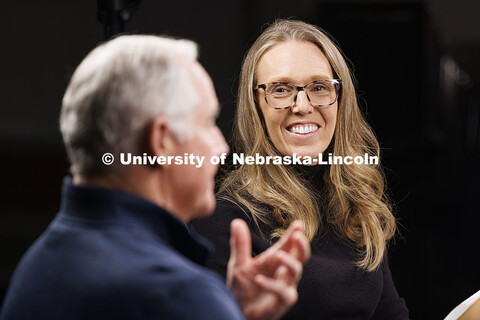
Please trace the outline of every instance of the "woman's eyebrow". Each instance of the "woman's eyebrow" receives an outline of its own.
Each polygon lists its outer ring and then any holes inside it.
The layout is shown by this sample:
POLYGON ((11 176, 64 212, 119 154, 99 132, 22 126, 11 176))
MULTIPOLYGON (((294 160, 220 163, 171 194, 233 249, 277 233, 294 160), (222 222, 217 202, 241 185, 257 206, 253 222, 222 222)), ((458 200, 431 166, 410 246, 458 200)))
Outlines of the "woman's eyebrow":
POLYGON ((302 79, 304 81, 300 81, 289 76, 276 76, 269 78, 269 81, 263 82, 258 82, 261 83, 284 82, 286 82, 294 84, 299 84, 303 82, 305 82, 305 84, 318 80, 333 79, 334 77, 330 75, 323 74, 319 74, 317 75, 313 75, 306 77, 302 79))

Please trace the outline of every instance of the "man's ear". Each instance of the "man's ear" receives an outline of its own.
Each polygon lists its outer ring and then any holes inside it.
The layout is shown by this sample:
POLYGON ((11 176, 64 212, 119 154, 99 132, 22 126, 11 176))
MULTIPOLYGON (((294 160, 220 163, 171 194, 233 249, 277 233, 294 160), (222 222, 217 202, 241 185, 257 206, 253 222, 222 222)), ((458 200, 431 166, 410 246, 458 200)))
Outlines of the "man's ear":
POLYGON ((154 156, 164 156, 173 155, 178 143, 177 139, 169 129, 168 122, 165 116, 157 116, 152 121, 147 133, 148 140, 147 143, 147 150, 149 155, 154 156))

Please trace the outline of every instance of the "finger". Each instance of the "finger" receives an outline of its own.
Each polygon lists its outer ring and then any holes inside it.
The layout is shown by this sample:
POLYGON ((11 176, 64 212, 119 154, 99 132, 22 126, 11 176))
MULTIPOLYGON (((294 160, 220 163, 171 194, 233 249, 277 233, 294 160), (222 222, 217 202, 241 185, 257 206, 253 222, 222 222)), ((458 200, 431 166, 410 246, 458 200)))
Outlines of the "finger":
POLYGON ((296 220, 292 222, 287 230, 280 240, 274 245, 280 248, 288 247, 291 236, 297 231, 301 231, 303 234, 304 228, 304 223, 298 220, 296 220))
POLYGON ((242 264, 248 262, 251 258, 251 239, 250 232, 246 223, 241 219, 234 219, 231 224, 231 236, 230 241, 231 251, 230 260, 232 260, 234 265, 242 264))
POLYGON ((303 222, 297 220, 297 221, 292 222, 285 235, 271 248, 275 250, 280 249, 294 254, 300 261, 305 262, 310 256, 310 247, 309 243, 304 234, 304 227, 303 222))
POLYGON ((304 263, 305 262, 310 258, 311 254, 311 248, 308 240, 304 234, 304 233, 299 231, 295 231, 291 236, 290 245, 291 246, 290 253, 295 256, 298 260, 304 263))
POLYGON ((281 280, 285 282, 288 282, 288 270, 286 266, 282 265, 279 267, 278 267, 274 275, 274 278, 278 280, 281 280))
POLYGON ((284 305, 289 306, 293 305, 298 299, 298 293, 296 289, 296 286, 287 284, 282 281, 275 279, 269 278, 265 276, 261 275, 257 275, 254 279, 255 283, 263 290, 269 291, 277 296, 280 301, 280 303, 284 305))
POLYGON ((272 264, 273 263, 277 266, 274 274, 275 279, 281 279, 287 282, 293 281, 297 284, 302 275, 303 269, 303 264, 297 260, 294 256, 283 251, 278 251, 273 258, 272 264))

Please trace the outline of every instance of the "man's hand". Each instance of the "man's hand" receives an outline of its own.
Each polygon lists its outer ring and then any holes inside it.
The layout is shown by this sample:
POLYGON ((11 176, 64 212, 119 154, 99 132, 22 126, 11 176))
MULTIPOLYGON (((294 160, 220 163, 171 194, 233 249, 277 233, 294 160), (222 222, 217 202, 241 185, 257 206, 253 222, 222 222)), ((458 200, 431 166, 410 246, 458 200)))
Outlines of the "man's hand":
POLYGON ((251 255, 251 241, 250 232, 245 222, 239 218, 231 222, 231 237, 230 242, 231 254, 227 270, 227 284, 237 299, 247 319, 256 320, 279 319, 298 300, 297 286, 303 271, 303 265, 310 257, 310 245, 303 232, 304 227, 302 222, 296 221, 292 223, 286 233, 281 239, 268 249, 254 258, 251 255))

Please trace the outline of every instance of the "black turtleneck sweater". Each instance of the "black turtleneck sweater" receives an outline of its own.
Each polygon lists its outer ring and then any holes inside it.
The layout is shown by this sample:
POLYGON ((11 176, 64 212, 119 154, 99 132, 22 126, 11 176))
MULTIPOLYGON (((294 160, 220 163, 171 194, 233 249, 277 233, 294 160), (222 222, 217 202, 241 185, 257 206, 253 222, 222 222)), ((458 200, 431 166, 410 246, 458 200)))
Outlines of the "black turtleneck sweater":
MULTIPOLYGON (((328 223, 323 223, 322 227, 311 243, 312 257, 305 265, 303 275, 298 287, 299 298, 297 303, 286 315, 283 319, 301 320, 316 319, 363 319, 398 320, 408 319, 408 311, 404 301, 398 294, 392 280, 387 257, 376 271, 368 272, 358 269, 354 263, 358 258, 358 254, 350 243, 338 235, 328 223)), ((230 234, 230 224, 233 219, 238 218, 245 220, 250 228, 252 239, 252 249, 253 255, 259 254, 273 244, 260 234, 269 235, 272 230, 272 226, 261 225, 261 233, 253 222, 250 212, 239 204, 230 201, 218 199, 217 207, 212 216, 194 221, 194 225, 198 232, 212 241, 215 246, 215 253, 210 266, 225 278, 227 265, 230 254, 229 242, 230 234)), ((295 167, 298 174, 302 175, 320 195, 323 173, 323 166, 295 167)))

